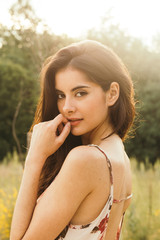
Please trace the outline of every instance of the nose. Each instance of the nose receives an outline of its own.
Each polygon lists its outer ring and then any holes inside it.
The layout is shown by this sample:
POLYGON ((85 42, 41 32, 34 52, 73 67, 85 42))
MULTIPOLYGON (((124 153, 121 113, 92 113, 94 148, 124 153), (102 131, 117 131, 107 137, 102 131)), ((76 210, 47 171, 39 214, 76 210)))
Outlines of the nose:
POLYGON ((67 114, 75 112, 76 110, 75 104, 73 100, 69 98, 66 97, 63 107, 63 111, 66 116, 67 116, 67 114))

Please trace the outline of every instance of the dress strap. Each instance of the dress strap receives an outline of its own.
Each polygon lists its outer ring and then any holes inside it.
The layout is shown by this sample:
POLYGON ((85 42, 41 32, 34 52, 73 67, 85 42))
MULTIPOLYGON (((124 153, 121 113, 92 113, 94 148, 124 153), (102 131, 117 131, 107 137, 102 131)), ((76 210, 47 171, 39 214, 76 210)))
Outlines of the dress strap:
POLYGON ((119 200, 115 199, 113 199, 113 203, 119 203, 125 200, 131 199, 130 198, 134 195, 132 194, 131 194, 125 198, 119 200))
POLYGON ((116 240, 120 240, 120 237, 123 223, 125 212, 124 212, 121 218, 121 219, 118 229, 117 233, 116 240))
MULTIPOLYGON (((110 193, 113 197, 113 178, 112 167, 111 162, 104 151, 105 150, 102 150, 98 145, 92 144, 87 145, 89 146, 93 146, 100 150, 105 156, 106 158, 109 169, 110 175, 111 187, 111 191, 110 193)), ((131 199, 130 198, 134 195, 132 194, 131 194, 125 198, 119 200, 115 199, 113 199, 113 203, 119 203, 125 200, 131 199)))
POLYGON ((105 150, 102 150, 98 145, 92 144, 87 145, 89 146, 93 146, 100 150, 104 155, 106 158, 109 170, 110 175, 111 189, 110 193, 112 196, 113 198, 113 178, 112 167, 111 163, 109 159, 104 151, 105 150))

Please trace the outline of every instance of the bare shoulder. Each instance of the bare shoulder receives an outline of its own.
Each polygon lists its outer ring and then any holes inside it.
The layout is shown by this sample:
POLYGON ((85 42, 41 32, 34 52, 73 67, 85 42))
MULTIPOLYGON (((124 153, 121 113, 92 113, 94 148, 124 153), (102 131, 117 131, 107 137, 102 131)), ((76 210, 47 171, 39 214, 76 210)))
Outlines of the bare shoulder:
POLYGON ((90 183, 92 186, 92 188, 94 188, 96 179, 96 177, 98 174, 100 161, 100 157, 104 157, 94 148, 92 148, 88 146, 86 146, 82 145, 84 146, 79 146, 72 149, 68 154, 62 166, 61 173, 64 174, 68 172, 74 172, 78 179, 79 178, 83 178, 90 182, 90 183))
POLYGON ((94 165, 99 158, 99 154, 97 154, 97 151, 93 148, 90 147, 86 145, 87 146, 82 145, 84 146, 79 146, 72 149, 67 156, 66 160, 64 161, 68 161, 72 163, 75 162, 75 164, 82 165, 86 164, 89 165, 94 165))

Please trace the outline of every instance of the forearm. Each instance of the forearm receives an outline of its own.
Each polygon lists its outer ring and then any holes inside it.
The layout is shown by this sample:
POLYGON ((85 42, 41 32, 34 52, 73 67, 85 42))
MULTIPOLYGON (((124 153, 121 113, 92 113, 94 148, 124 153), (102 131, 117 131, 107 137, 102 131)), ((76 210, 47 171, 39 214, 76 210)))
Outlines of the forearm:
MULTIPOLYGON (((13 215, 11 227, 10 240, 18 240, 22 239, 22 238, 29 226, 36 203, 39 179, 42 167, 34 165, 29 163, 32 162, 30 158, 34 158, 33 157, 28 155, 27 157, 23 175, 20 188, 13 215)), ((35 157, 34 161, 36 161, 36 155, 35 157)))

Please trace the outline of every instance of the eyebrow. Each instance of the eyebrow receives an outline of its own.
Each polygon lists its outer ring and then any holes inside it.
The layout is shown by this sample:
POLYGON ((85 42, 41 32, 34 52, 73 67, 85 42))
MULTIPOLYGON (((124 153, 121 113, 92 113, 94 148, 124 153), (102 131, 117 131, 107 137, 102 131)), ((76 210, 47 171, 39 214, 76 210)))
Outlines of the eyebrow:
MULTIPOLYGON (((76 87, 75 86, 72 90, 71 88, 71 92, 73 92, 78 89, 85 88, 91 88, 89 86, 81 85, 76 87)), ((63 92, 61 90, 55 89, 57 92, 63 92)))

